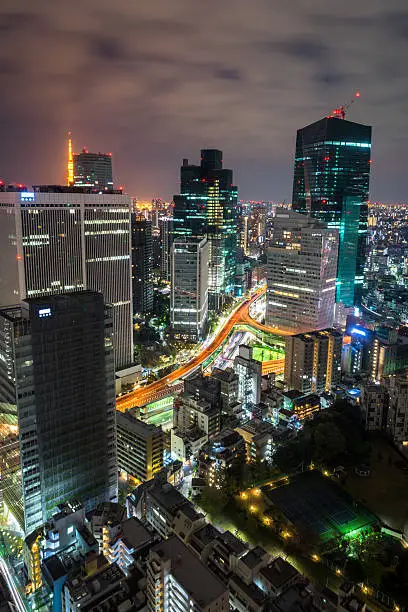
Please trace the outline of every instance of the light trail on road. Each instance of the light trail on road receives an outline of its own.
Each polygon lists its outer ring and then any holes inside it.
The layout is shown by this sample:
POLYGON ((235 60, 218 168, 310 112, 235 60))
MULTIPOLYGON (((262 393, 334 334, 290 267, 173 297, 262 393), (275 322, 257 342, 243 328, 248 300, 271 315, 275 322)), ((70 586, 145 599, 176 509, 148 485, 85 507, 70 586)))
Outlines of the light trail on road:
MULTIPOLYGON (((242 303, 231 313, 218 333, 207 346, 204 346, 200 353, 196 354, 192 359, 175 370, 165 377, 159 380, 138 389, 124 396, 117 398, 116 405, 117 410, 124 412, 129 409, 136 406, 142 406, 162 398, 171 393, 171 385, 190 374, 200 366, 224 343, 235 326, 241 323, 244 323, 266 333, 274 334, 282 336, 291 335, 289 332, 285 332, 274 327, 269 327, 261 324, 254 320, 250 315, 249 310, 253 303, 266 292, 266 287, 262 287, 255 292, 252 297, 246 300, 242 303)), ((282 371, 282 363, 276 366, 282 371)))

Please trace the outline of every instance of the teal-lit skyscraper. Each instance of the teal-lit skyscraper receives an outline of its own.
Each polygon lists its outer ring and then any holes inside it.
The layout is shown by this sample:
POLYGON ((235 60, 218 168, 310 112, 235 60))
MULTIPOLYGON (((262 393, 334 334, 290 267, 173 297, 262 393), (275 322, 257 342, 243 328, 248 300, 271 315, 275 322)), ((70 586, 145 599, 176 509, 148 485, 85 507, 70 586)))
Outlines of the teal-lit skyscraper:
POLYGON ((185 159, 180 171, 180 195, 174 196, 173 231, 173 238, 207 236, 209 249, 208 287, 209 291, 209 304, 211 309, 219 309, 222 305, 225 295, 234 293, 235 285, 237 240, 239 211, 237 197, 237 188, 233 183, 233 170, 223 168, 222 152, 214 149, 201 150, 200 165, 192 165, 185 159))
POLYGON ((292 207, 294 211, 308 213, 339 230, 340 239, 336 288, 336 301, 341 302, 346 306, 352 306, 360 301, 363 279, 366 243, 368 200, 371 156, 371 127, 348 121, 338 115, 325 118, 297 131, 292 207))

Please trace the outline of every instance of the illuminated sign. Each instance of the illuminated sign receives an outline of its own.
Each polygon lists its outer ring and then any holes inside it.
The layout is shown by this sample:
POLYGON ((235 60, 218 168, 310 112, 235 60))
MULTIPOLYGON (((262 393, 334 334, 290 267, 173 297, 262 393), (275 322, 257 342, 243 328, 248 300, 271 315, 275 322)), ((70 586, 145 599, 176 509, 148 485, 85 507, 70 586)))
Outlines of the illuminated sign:
POLYGON ((367 332, 364 331, 355 327, 353 328, 352 328, 350 333, 360 335, 365 337, 367 336, 367 332))
POLYGON ((21 192, 20 195, 20 200, 23 202, 31 202, 35 201, 35 193, 33 192, 21 192))
POLYGON ((49 308, 41 308, 43 309, 39 309, 38 314, 39 317, 42 318, 51 316, 51 309, 49 308))

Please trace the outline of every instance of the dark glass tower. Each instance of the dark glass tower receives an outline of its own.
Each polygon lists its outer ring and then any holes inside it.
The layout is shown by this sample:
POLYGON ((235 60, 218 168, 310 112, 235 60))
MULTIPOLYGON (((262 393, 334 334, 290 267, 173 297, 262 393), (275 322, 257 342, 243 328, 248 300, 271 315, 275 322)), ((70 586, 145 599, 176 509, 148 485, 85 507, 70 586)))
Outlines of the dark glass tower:
POLYGON ((0 311, 0 344, 5 352, 5 360, 0 362, 0 379, 10 401, 12 386, 18 414, 25 529, 27 535, 40 526, 56 512, 58 504, 76 499, 84 503, 87 511, 103 501, 115 501, 117 497, 117 471, 115 417, 115 387, 112 336, 112 309, 104 305, 102 294, 90 291, 74 293, 27 299, 20 307, 7 308, 0 311))
POLYGON ((238 222, 239 212, 237 198, 237 188, 233 184, 233 171, 223 168, 222 152, 214 149, 201 150, 201 160, 200 165, 190 165, 187 159, 184 160, 180 172, 181 183, 180 194, 174 197, 173 230, 173 238, 207 236, 209 245, 209 301, 211 309, 218 309, 222 304, 223 296, 233 293, 235 282, 238 222))
POLYGON ((360 301, 363 279, 365 257, 369 184, 371 153, 371 127, 355 123, 336 117, 328 117, 297 131, 292 207, 295 212, 308 213, 340 231, 340 239, 336 288, 336 301, 341 302, 346 306, 352 306, 360 301))
POLYGON ((153 263, 152 222, 146 219, 143 215, 138 215, 132 212, 131 217, 132 273, 133 309, 133 314, 144 314, 150 312, 153 308, 153 279, 152 275, 153 263))
POLYGON ((113 189, 112 158, 111 153, 90 153, 85 147, 82 152, 73 156, 74 166, 74 185, 90 187, 104 191, 113 189))

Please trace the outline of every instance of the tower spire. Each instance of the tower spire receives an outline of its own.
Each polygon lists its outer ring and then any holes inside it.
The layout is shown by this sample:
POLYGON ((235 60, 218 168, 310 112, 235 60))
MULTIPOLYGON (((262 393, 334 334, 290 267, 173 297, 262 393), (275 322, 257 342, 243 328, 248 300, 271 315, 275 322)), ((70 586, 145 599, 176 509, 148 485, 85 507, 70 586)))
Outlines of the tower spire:
POLYGON ((68 186, 70 186, 74 184, 74 166, 72 146, 72 136, 71 131, 68 131, 68 150, 67 173, 67 182, 68 186))

